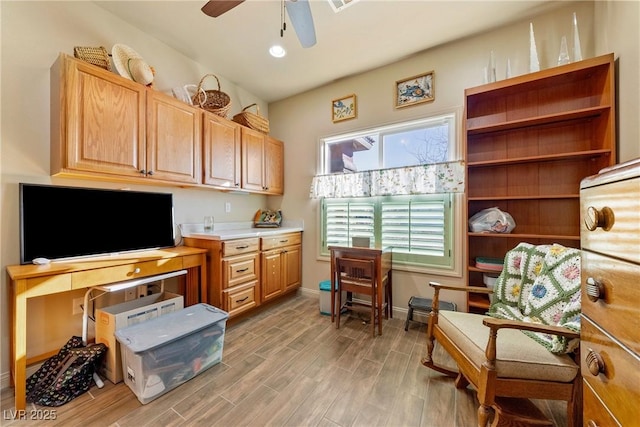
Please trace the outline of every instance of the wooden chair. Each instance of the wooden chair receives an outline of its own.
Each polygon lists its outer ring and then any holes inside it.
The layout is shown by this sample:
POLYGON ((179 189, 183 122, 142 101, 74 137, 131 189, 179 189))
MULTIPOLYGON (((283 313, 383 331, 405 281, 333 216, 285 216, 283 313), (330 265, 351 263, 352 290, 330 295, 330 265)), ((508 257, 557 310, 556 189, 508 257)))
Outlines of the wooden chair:
POLYGON ((344 308, 354 311, 368 311, 370 316, 371 330, 374 338, 376 334, 375 329, 377 323, 378 326, 378 333, 382 335, 382 316, 384 308, 386 316, 386 305, 384 301, 378 301, 376 280, 374 264, 374 260, 370 259, 360 259, 342 258, 338 257, 336 260, 337 282, 336 296, 337 300, 336 329, 340 327, 341 312, 344 308), (361 295, 365 295, 370 297, 370 302, 356 301, 350 298, 343 302, 342 297, 343 292, 361 295))
MULTIPOLYGON (((499 409, 500 401, 512 398, 563 400, 567 402, 567 418, 569 427, 582 425, 581 396, 581 380, 578 354, 580 305, 580 251, 556 245, 534 246, 522 243, 506 255, 503 270, 495 285, 495 294, 487 315, 438 310, 440 290, 491 293, 487 288, 468 286, 444 286, 433 282, 429 285, 434 288, 433 307, 429 317, 427 333, 427 355, 422 361, 423 365, 455 378, 455 387, 463 388, 470 384, 476 389, 479 403, 478 414, 478 426, 485 427, 491 415, 491 407, 499 409), (438 364, 433 359, 434 341, 450 354, 457 365, 457 373, 438 364), (554 324, 546 316, 561 320, 554 324), (541 301, 545 295, 549 301, 541 301), (519 311, 522 318, 517 319, 519 311)), ((496 410, 495 426, 498 417, 502 411, 496 410)))

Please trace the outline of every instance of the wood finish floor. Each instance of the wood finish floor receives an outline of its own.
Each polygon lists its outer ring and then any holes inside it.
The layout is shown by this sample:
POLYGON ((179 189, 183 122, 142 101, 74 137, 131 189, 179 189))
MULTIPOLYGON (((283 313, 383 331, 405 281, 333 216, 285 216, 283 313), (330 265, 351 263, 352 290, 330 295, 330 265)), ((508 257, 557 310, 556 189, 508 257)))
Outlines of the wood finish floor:
MULTIPOLYGON (((301 426, 343 427, 350 426, 412 426, 463 427, 476 425, 477 401, 473 389, 456 390, 452 380, 421 365, 420 361, 426 351, 426 325, 412 321, 408 331, 404 332, 404 318, 384 320, 383 335, 373 338, 369 327, 354 315, 344 317, 340 329, 335 329, 328 316, 319 315, 317 298, 297 295, 238 322, 227 325, 222 362, 146 405, 142 405, 124 383, 115 385, 106 380, 103 389, 95 388, 60 408, 44 408, 28 404, 27 415, 32 410, 55 410, 55 421, 12 420, 13 389, 2 390, 2 425, 73 426, 301 426)), ((564 406, 561 402, 535 401, 541 410, 558 426, 566 426, 564 406)))

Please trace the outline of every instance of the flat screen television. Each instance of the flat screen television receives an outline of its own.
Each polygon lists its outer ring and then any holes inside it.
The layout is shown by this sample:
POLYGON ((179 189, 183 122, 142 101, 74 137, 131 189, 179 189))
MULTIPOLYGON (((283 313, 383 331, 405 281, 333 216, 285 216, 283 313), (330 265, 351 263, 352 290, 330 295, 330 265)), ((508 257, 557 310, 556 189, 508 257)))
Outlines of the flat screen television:
POLYGON ((19 183, 20 205, 20 263, 25 264, 30 263, 37 258, 56 260, 140 250, 170 247, 175 245, 173 202, 173 194, 165 193, 87 188, 19 183))

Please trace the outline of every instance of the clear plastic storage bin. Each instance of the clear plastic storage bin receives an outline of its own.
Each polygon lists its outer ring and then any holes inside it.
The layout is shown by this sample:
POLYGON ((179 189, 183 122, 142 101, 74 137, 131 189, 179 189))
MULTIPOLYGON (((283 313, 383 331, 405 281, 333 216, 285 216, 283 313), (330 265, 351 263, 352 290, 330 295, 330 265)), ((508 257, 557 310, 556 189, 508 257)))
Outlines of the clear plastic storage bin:
POLYGON ((201 303, 116 331, 116 337, 121 345, 122 360, 124 381, 136 395, 141 403, 145 404, 189 380, 222 360, 224 337, 228 313, 207 304, 201 303))

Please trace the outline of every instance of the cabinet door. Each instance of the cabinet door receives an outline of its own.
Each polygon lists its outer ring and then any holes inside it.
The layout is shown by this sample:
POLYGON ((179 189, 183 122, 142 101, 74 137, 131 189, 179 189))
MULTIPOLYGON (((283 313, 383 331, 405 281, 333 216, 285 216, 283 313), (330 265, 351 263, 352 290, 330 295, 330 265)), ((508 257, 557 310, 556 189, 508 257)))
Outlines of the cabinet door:
POLYGON ((262 301, 266 301, 283 293, 284 288, 283 279, 283 272, 282 265, 283 255, 281 249, 276 249, 276 250, 264 252, 261 255, 262 262, 261 263, 262 272, 261 291, 262 301))
POLYGON ((145 87, 141 85, 89 64, 62 56, 52 70, 52 129, 58 130, 52 132, 52 173, 58 172, 62 169, 138 177, 145 164, 145 87), (60 104, 54 104, 58 99, 53 99, 57 94, 60 104))
POLYGON ((283 255, 284 286, 284 290, 285 292, 291 289, 299 287, 301 283, 301 263, 302 259, 301 254, 301 245, 296 245, 298 246, 287 247, 283 255))
POLYGON ((203 139, 204 183, 214 186, 228 189, 240 187, 241 153, 240 126, 233 122, 211 113, 204 113, 203 139))
POLYGON ((241 127, 242 151, 242 189, 263 192, 264 188, 264 142, 265 138, 264 134, 246 127, 241 127))
POLYGON ((202 112, 198 109, 161 93, 149 91, 147 105, 147 165, 146 174, 149 178, 178 182, 191 183, 201 183, 201 157, 202 153, 201 136, 202 112))
POLYGON ((265 163, 264 167, 265 175, 265 188, 267 193, 270 194, 282 195, 284 192, 284 146, 283 142, 268 136, 265 139, 264 151, 265 155, 264 159, 265 163))

